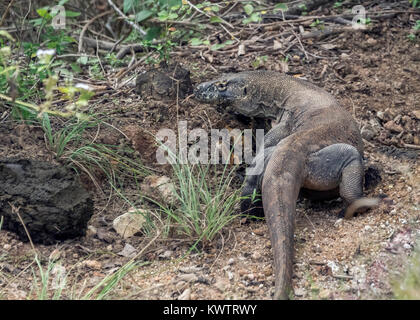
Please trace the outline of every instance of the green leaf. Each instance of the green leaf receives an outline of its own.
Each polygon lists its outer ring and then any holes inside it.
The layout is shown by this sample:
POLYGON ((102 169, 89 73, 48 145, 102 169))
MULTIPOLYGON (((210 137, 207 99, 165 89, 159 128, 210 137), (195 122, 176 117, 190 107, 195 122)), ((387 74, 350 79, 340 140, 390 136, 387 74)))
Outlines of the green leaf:
POLYGON ((214 51, 216 51, 228 45, 233 44, 234 41, 232 40, 228 40, 223 43, 217 44, 212 45, 210 49, 214 51))
POLYGON ((193 46, 198 46, 202 44, 204 42, 201 39, 197 38, 191 38, 190 40, 190 44, 193 46))
POLYGON ((168 20, 169 16, 169 13, 167 11, 163 10, 158 13, 158 17, 160 21, 164 21, 168 20))
POLYGON ((0 30, 0 37, 5 37, 12 41, 15 41, 13 37, 6 31, 4 30, 0 30))
POLYGON ((81 13, 79 12, 69 11, 67 10, 65 11, 66 17, 76 17, 81 15, 81 13))
POLYGON ((221 23, 223 21, 220 17, 216 16, 211 16, 210 18, 210 22, 213 23, 221 23))
POLYGON ((36 11, 40 17, 47 19, 50 19, 51 17, 51 16, 48 12, 49 7, 45 7, 41 8, 36 10, 36 11))
POLYGON ((288 8, 287 4, 283 3, 279 3, 275 5, 274 10, 278 10, 287 11, 288 9, 288 8))
POLYGON ((152 26, 154 27, 149 28, 145 37, 145 40, 150 41, 154 39, 158 38, 161 32, 161 27, 157 26, 152 26))
POLYGON ((144 21, 145 20, 152 16, 154 13, 153 11, 149 10, 145 9, 147 10, 143 10, 136 14, 135 19, 138 22, 144 21))
POLYGON ((168 19, 169 20, 174 20, 178 18, 178 14, 173 12, 171 12, 170 14, 169 12, 168 19))
POLYGON ((244 9, 247 15, 249 16, 253 13, 254 9, 252 5, 250 4, 246 4, 244 7, 244 9))
POLYGON ((86 65, 88 61, 88 57, 86 56, 81 56, 81 57, 77 59, 77 63, 78 62, 83 65, 86 65))
POLYGON ((70 65, 72 69, 75 73, 81 73, 82 71, 82 70, 78 64, 77 63, 73 63, 70 65))
POLYGON ((123 9, 124 13, 127 13, 130 9, 134 7, 134 0, 124 0, 123 5, 123 9))
POLYGON ((246 24, 253 22, 259 22, 261 20, 260 13, 256 12, 252 13, 250 17, 247 18, 242 21, 245 25, 246 24))

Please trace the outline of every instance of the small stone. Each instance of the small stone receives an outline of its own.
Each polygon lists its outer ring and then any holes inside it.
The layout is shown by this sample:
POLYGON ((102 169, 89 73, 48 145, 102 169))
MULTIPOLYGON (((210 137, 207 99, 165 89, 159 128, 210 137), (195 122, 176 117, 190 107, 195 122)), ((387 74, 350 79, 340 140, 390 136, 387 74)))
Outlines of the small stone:
POLYGON ((240 269, 238 272, 239 276, 245 276, 243 275, 247 274, 247 270, 244 269, 240 269))
POLYGON ((342 225, 343 223, 343 219, 342 218, 338 219, 336 222, 335 220, 334 227, 338 227, 342 225))
POLYGON ((235 263, 235 259, 234 258, 230 258, 227 263, 229 265, 233 265, 235 263))
POLYGON ((371 46, 375 45, 377 44, 377 40, 373 38, 369 38, 367 41, 367 44, 371 46))
POLYGON ((181 290, 185 286, 187 282, 186 282, 182 280, 180 281, 178 281, 175 286, 178 290, 181 290))
POLYGON ((158 200, 156 201, 161 201, 167 204, 171 204, 175 203, 176 197, 175 192, 175 188, 174 184, 170 182, 170 178, 166 176, 161 176, 151 175, 146 177, 141 185, 141 191, 146 195, 153 199, 158 200))
POLYGON ((161 253, 158 257, 162 259, 168 259, 173 255, 173 251, 169 250, 164 251, 162 254, 161 253))
POLYGON ((128 243, 126 243, 122 251, 117 254, 126 257, 133 257, 136 253, 137 252, 135 248, 131 245, 128 243))
POLYGON ((376 115, 380 120, 384 121, 385 119, 385 115, 383 111, 378 111, 376 115))
POLYGON ((266 267, 265 267, 263 271, 264 275, 268 277, 269 275, 270 277, 273 273, 272 266, 268 266, 266 267))
POLYGON ((238 47, 237 55, 240 56, 245 55, 246 51, 245 53, 245 46, 242 42, 238 47))
POLYGON ((197 275, 192 273, 190 274, 184 274, 178 275, 178 279, 186 282, 197 282, 199 280, 197 275))
POLYGON ((403 246, 404 249, 412 249, 412 246, 408 243, 404 243, 403 246))
POLYGON ((262 255, 258 252, 254 252, 251 257, 252 257, 253 260, 255 260, 259 261, 261 259, 262 255))
POLYGON ((298 297, 302 297, 306 294, 306 290, 303 288, 298 288, 294 290, 294 295, 298 297))
POLYGON ((142 230, 142 228, 146 220, 143 215, 148 215, 147 210, 139 209, 132 208, 127 212, 117 217, 113 222, 113 227, 116 232, 124 238, 128 238, 131 237, 142 230))
POLYGON ((261 236, 265 235, 263 234, 265 233, 263 228, 257 228, 259 229, 254 229, 252 232, 257 235, 261 236))
POLYGON ((229 284, 226 280, 222 279, 218 279, 214 285, 220 292, 224 293, 228 287, 229 285, 229 284))
POLYGON ((102 268, 102 264, 99 261, 95 260, 86 260, 82 262, 82 266, 83 265, 91 269, 100 270, 102 268))
POLYGON ((350 59, 350 55, 346 53, 341 53, 340 58, 340 59, 345 60, 346 60, 350 59))
POLYGON ((372 140, 375 136, 375 134, 372 129, 368 126, 364 126, 361 130, 361 134, 364 139, 368 140, 372 140))
POLYGON ((10 250, 11 249, 11 245, 9 244, 5 244, 3 247, 4 250, 10 250))
POLYGON ((319 293, 319 298, 322 299, 328 299, 330 297, 331 293, 328 289, 322 289, 319 293))
POLYGON ((234 275, 231 271, 227 271, 227 275, 229 280, 233 280, 234 279, 234 275))
POLYGON ((191 296, 191 290, 192 289, 188 288, 178 297, 178 300, 190 300, 191 296))
POLYGON ((246 277, 247 279, 251 280, 251 281, 255 279, 255 275, 251 273, 252 274, 247 274, 246 277))
POLYGON ((87 228, 86 236, 89 237, 93 237, 97 234, 97 230, 94 226, 90 225, 87 228))
POLYGON ((402 126, 398 125, 392 120, 385 123, 384 126, 386 129, 391 131, 392 132, 400 133, 401 132, 405 129, 402 128, 402 126))

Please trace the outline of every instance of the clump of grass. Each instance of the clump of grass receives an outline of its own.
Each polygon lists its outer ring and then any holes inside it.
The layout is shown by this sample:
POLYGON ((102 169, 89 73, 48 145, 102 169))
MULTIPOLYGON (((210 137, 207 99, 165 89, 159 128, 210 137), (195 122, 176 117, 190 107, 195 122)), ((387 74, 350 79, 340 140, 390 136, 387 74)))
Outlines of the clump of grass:
POLYGON ((32 269, 33 275, 33 284, 30 296, 32 295, 35 298, 39 300, 60 300, 62 296, 62 292, 66 285, 67 278, 67 274, 62 272, 59 268, 54 277, 53 271, 57 263, 50 259, 48 262, 46 269, 44 269, 40 260, 37 254, 35 254, 34 260, 37 265, 39 278, 36 272, 32 269))
MULTIPOLYGON (((78 120, 75 122, 71 120, 61 129, 53 130, 48 113, 43 113, 41 125, 44 131, 48 148, 53 152, 57 160, 60 159, 69 163, 78 171, 84 171, 91 179, 98 189, 100 189, 99 184, 96 180, 94 171, 98 169, 105 174, 112 186, 117 185, 116 180, 121 179, 126 176, 144 176, 150 173, 148 169, 144 166, 139 159, 134 160, 127 156, 123 155, 118 146, 108 145, 95 142, 95 139, 88 141, 85 135, 87 129, 91 129, 101 124, 100 120, 78 120)), ((125 150, 126 153, 131 150, 125 150)))
POLYGON ((241 188, 233 187, 233 182, 234 176, 237 166, 230 166, 228 163, 224 165, 221 174, 217 169, 221 167, 208 164, 181 164, 178 157, 168 150, 167 151, 173 160, 172 167, 174 173, 173 182, 175 186, 173 191, 175 198, 174 205, 167 205, 148 198, 146 199, 158 205, 160 211, 167 220, 167 225, 170 230, 178 236, 183 236, 195 240, 194 249, 198 243, 205 244, 213 240, 223 227, 242 214, 235 212, 238 204, 246 197, 241 197, 241 188))
POLYGON ((418 243, 417 247, 412 256, 409 260, 407 269, 404 275, 399 279, 394 281, 393 289, 394 295, 396 299, 409 300, 420 300, 420 243, 418 243))

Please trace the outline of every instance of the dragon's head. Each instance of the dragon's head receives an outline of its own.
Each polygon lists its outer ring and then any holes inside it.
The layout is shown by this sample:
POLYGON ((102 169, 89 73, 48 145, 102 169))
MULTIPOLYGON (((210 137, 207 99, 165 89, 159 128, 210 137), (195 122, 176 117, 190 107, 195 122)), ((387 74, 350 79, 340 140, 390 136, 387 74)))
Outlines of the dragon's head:
POLYGON ((248 98, 247 86, 245 78, 240 74, 227 74, 220 77, 214 80, 206 82, 200 84, 196 87, 194 92, 195 98, 199 101, 207 103, 214 105, 219 105, 226 106, 234 104, 238 101, 240 101, 248 98))

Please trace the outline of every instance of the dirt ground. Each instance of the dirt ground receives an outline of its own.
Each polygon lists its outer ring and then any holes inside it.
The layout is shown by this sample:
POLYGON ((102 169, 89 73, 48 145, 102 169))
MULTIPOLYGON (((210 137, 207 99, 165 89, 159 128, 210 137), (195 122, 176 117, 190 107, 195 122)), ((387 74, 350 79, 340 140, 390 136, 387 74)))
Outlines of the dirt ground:
MULTIPOLYGON (((404 14, 375 23, 367 31, 345 32, 318 40, 314 39, 302 40, 303 50, 298 44, 290 52, 287 68, 289 73, 303 77, 331 92, 341 103, 353 113, 361 128, 365 141, 365 159, 380 168, 382 181, 374 188, 367 191, 370 196, 384 194, 388 196, 386 203, 350 220, 338 219, 337 215, 342 207, 341 200, 320 203, 300 200, 297 207, 295 242, 294 286, 296 299, 392 299, 392 280, 405 270, 407 258, 412 253, 416 240, 420 235, 420 170, 418 164, 420 140, 420 44, 407 39, 410 15, 404 14)), ((109 298, 116 299, 271 299, 273 292, 272 255, 267 227, 264 221, 251 221, 236 219, 201 252, 182 258, 192 244, 182 239, 163 239, 155 241, 140 258, 149 263, 128 274, 109 298)), ((155 147, 141 129, 155 132, 164 127, 175 129, 177 119, 188 120, 189 128, 247 128, 253 125, 252 121, 221 113, 212 108, 189 99, 177 103, 140 98, 132 88, 121 92, 93 98, 92 109, 108 114, 113 125, 125 133, 129 139, 108 128, 101 128, 97 136, 103 143, 126 144, 136 149, 144 162, 162 174, 171 174, 168 167, 159 167, 154 162, 155 147)), ((59 255, 60 263, 69 274, 67 284, 73 289, 63 293, 64 298, 76 298, 130 259, 120 255, 127 242, 139 252, 151 239, 137 236, 125 240, 112 230, 112 220, 129 209, 129 205, 114 194, 101 195, 93 186, 87 185, 95 200, 95 210, 87 236, 50 246, 36 245, 45 262, 51 254, 59 255)), ((15 234, 0 230, 0 290, 2 299, 25 299, 31 296, 33 259, 31 245, 18 240, 15 234)), ((267 55, 258 68, 286 71, 282 56, 278 54, 255 52, 238 57, 235 53, 203 57, 198 50, 174 55, 173 59, 191 71, 193 84, 210 79, 219 73, 253 69, 252 63, 260 56, 267 55)), ((46 147, 42 130, 36 126, 16 125, 7 120, 0 124, 0 157, 24 157, 55 161, 46 147)), ((137 190, 133 184, 124 190, 131 199, 135 199, 137 190)), ((9 112, 0 105, 0 113, 9 112)))

